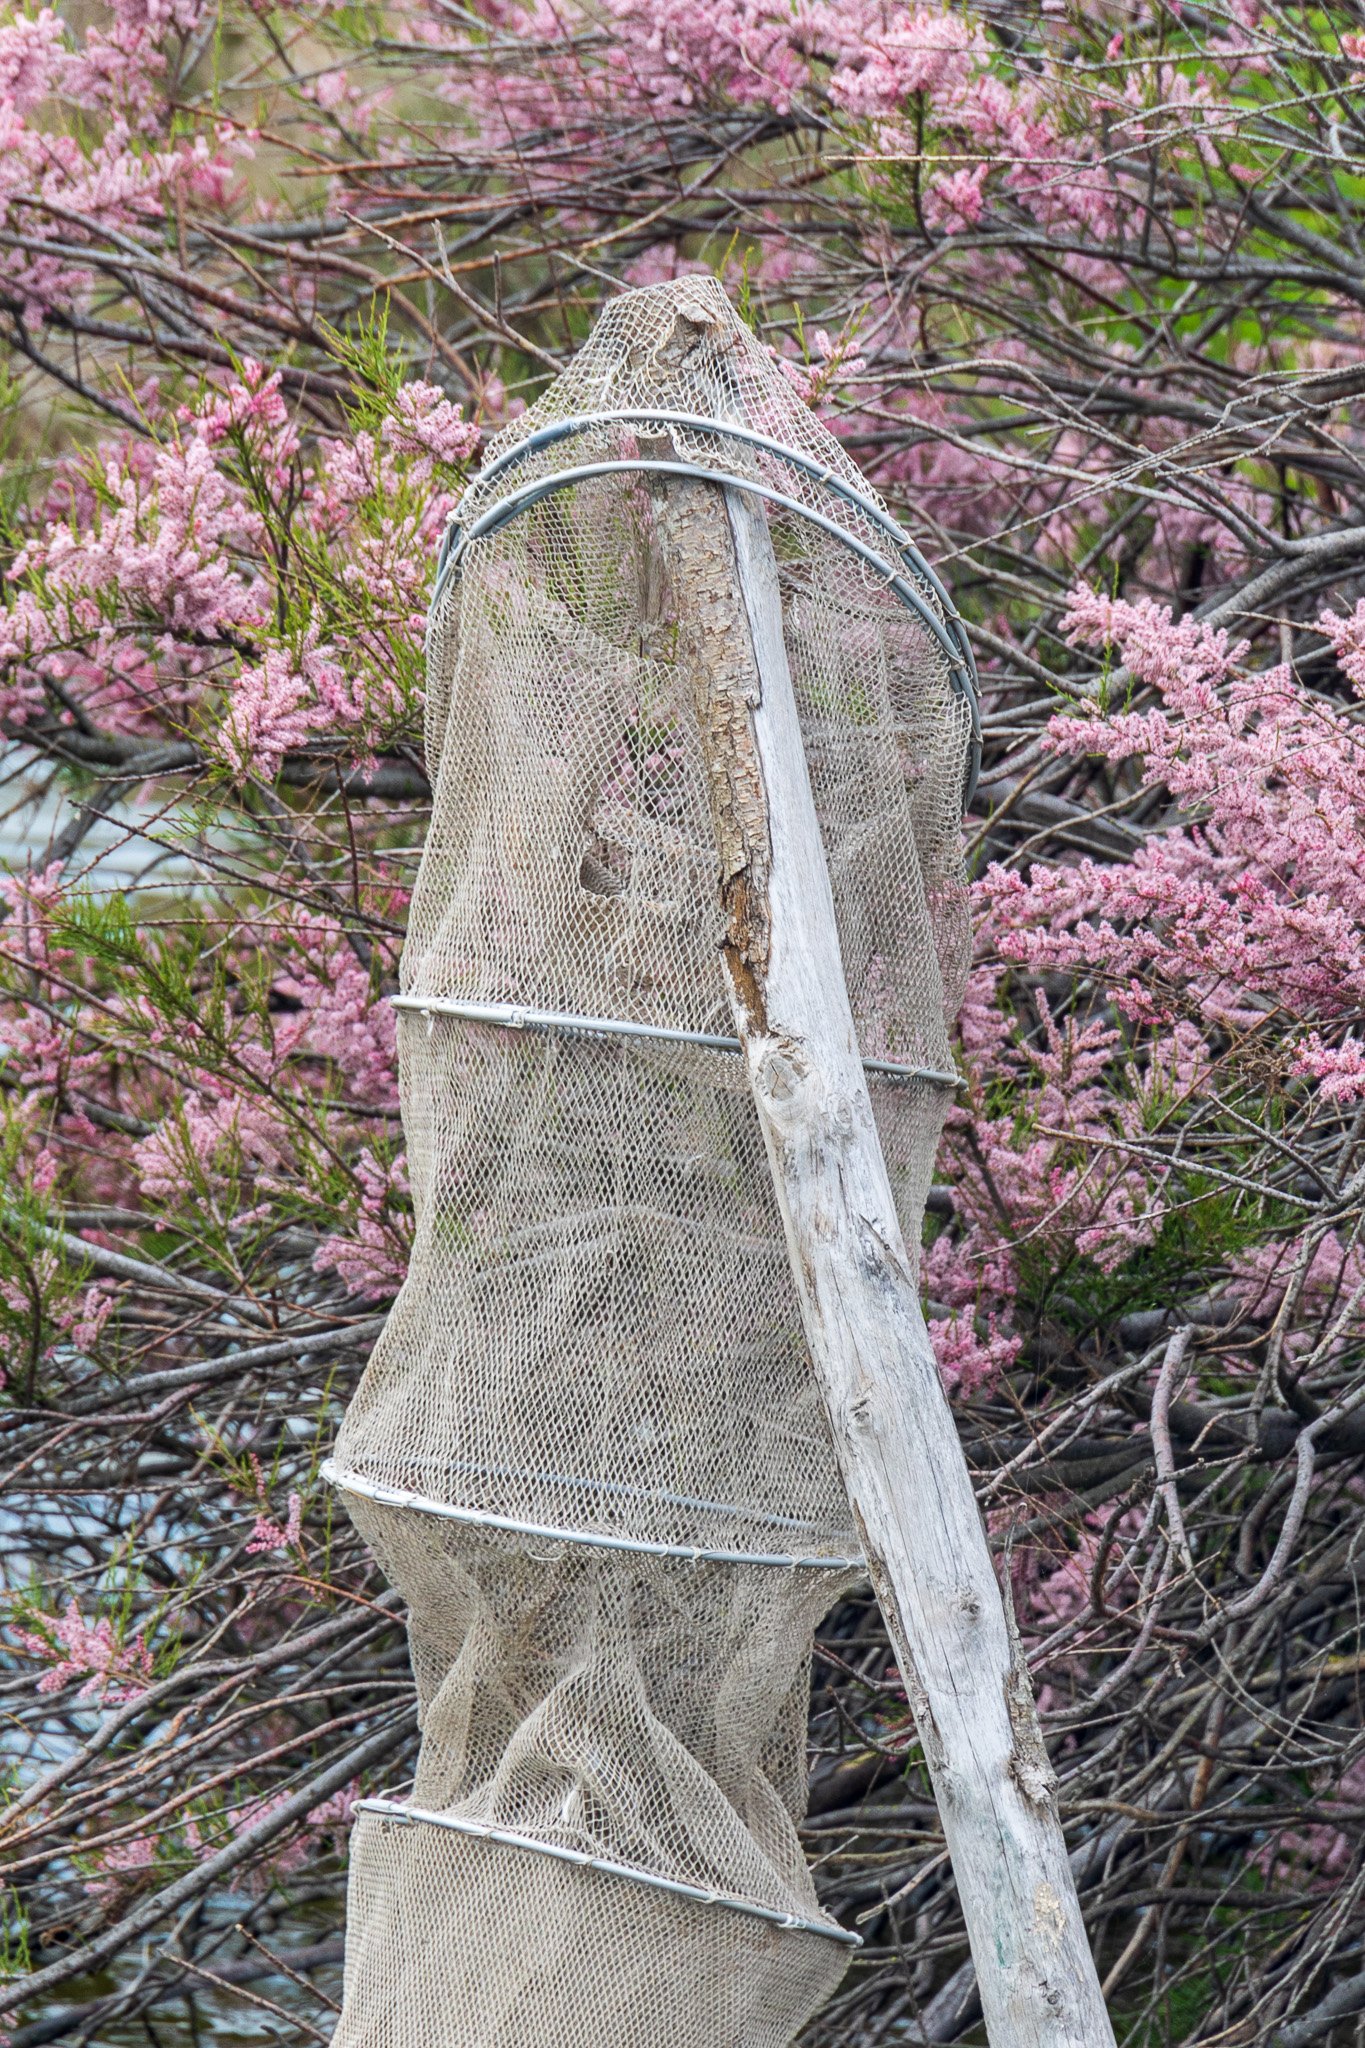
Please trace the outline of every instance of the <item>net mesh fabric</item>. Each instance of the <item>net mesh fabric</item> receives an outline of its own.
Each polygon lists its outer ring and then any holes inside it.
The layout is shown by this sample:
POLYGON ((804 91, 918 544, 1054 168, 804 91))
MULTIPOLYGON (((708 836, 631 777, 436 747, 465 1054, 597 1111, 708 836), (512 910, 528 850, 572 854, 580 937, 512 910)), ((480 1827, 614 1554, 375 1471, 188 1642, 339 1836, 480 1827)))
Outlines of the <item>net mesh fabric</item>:
MULTIPOLYGON (((343 1425, 331 1469, 353 1518, 407 1602, 424 1737, 410 1804, 436 1821, 362 1812, 353 1849, 346 1993, 337 2048, 627 2048, 780 2048, 837 1983, 848 1951, 828 1933, 798 1843, 812 1628, 857 1574, 857 1548, 805 1342, 757 1115, 738 1053, 625 1029, 729 1036, 716 844, 680 616, 687 578, 669 544, 669 479, 620 470, 552 490, 468 544, 434 605, 428 636, 428 750, 435 799, 403 956, 403 994, 421 1004, 510 1005, 569 1021, 526 1029, 420 1008, 400 1011, 400 1081, 417 1222, 410 1272, 343 1425)), ((797 512, 768 505, 788 654, 834 895, 845 973, 864 1058, 951 1074, 947 1030, 965 970, 967 932, 958 822, 972 717, 936 636, 866 563, 797 512)), ((686 461, 769 485, 887 553, 880 526, 780 455, 721 432, 646 418, 592 424, 549 446, 525 446, 556 421, 650 407, 742 425, 804 454, 858 490, 867 486, 709 281, 687 280, 618 299, 561 379, 496 444, 460 515, 465 530, 522 487, 603 462, 686 461)), ((948 1091, 929 1078, 868 1076, 907 1243, 915 1246, 948 1091)))
POLYGON ((431 2048, 475 2042, 490 2048, 783 2048, 837 1987, 847 1952, 819 1934, 786 1928, 479 1839, 366 1813, 359 1817, 353 1846, 344 2038, 376 2042, 409 2041, 431 2048))
POLYGON ((804 1807, 804 1738, 813 1627, 831 1597, 826 1573, 791 1569, 775 1599, 771 1568, 601 1552, 580 1544, 527 1542, 513 1533, 452 1525, 356 1498, 351 1511, 413 1613, 412 1648, 422 1710, 423 1744, 411 1798, 420 1807, 803 1917, 820 1916, 792 1823, 804 1807))

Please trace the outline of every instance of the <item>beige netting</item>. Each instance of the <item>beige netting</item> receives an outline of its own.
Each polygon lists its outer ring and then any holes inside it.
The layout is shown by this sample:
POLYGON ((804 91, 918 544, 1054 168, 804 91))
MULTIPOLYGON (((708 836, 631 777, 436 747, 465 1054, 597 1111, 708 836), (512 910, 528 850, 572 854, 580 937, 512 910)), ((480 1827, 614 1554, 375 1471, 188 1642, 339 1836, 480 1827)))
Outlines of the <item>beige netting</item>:
POLYGON ((838 1982, 848 1939, 821 1911, 798 1845, 812 1629, 858 1572, 857 1550, 804 1340, 759 1125, 737 1049, 720 964, 717 862, 690 676, 676 629, 687 583, 669 543, 669 465, 690 464, 764 487, 808 763, 830 867, 848 987, 908 1244, 915 1245, 952 1072, 947 1036, 967 953, 958 818, 973 742, 973 707, 956 629, 930 576, 897 550, 868 488, 711 283, 690 280, 621 297, 559 382, 503 436, 466 501, 428 630, 428 748, 436 797, 403 959, 399 1072, 417 1219, 411 1272, 343 1425, 329 1473, 408 1607, 424 1739, 413 1788, 361 1812, 353 1851, 343 2048, 782 2048, 838 1982))

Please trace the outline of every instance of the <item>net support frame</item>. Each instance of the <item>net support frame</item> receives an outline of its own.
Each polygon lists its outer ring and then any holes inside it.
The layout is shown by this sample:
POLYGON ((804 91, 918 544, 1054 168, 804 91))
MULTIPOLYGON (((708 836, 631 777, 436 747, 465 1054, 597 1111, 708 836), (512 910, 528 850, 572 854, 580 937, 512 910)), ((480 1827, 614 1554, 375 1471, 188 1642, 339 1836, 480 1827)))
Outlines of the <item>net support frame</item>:
POLYGON ((707 1906, 735 1912, 789 1931, 814 1934, 851 1949, 863 1947, 862 1937, 837 1923, 796 1916, 739 1896, 696 1886, 465 1817, 438 1813, 381 1794, 356 1800, 353 1810, 408 1824, 424 1824, 518 1850, 540 1855, 618 1880, 623 1880, 707 1906))
POLYGON ((611 474, 638 473, 698 481, 748 493, 809 522, 865 562, 932 635, 946 658, 953 686, 969 707, 972 740, 964 782, 963 809, 969 807, 979 781, 983 740, 976 662, 965 626, 939 578, 888 511, 828 467, 765 434, 714 418, 662 408, 609 410, 579 415, 539 430, 489 464, 454 510, 441 543, 429 612, 434 612, 469 548, 556 492, 611 474), (928 586, 944 611, 941 617, 888 560, 842 525, 771 485, 702 464, 643 457, 573 466, 509 491, 465 525, 464 516, 473 490, 504 474, 528 455, 569 437, 612 425, 656 424, 735 439, 784 461, 844 500, 891 540, 902 563, 928 586))
MULTIPOLYGON (((391 1007, 433 1018, 440 1015, 500 1028, 554 1032, 569 1036, 592 1036, 638 1038, 654 1042, 671 1043, 738 1054, 743 1050, 739 1037, 658 1026, 631 1021, 536 1009, 516 1004, 477 1003, 408 993, 389 997, 391 1007)), ((960 1074, 887 1060, 863 1058, 863 1070, 886 1078, 919 1081, 955 1091, 963 1084, 960 1074)))
POLYGON ((332 1458, 322 1464, 320 1476, 343 1493, 355 1494, 387 1507, 412 1511, 473 1528, 485 1528, 569 1546, 691 1562, 778 1569, 787 1571, 822 1570, 863 1573, 866 1565, 861 1557, 764 1553, 669 1544, 558 1525, 539 1524, 446 1503, 419 1492, 384 1485, 348 1470, 332 1458))

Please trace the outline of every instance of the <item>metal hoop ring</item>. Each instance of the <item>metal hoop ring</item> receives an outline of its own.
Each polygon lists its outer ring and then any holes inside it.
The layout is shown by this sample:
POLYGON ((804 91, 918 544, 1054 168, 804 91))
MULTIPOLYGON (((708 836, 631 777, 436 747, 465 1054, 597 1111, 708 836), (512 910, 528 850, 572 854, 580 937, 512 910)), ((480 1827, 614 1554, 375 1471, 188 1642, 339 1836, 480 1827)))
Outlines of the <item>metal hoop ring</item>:
POLYGON ((831 1920, 816 1920, 760 1904, 754 1900, 710 1890, 558 1844, 549 1843, 478 1820, 434 1811, 381 1794, 356 1800, 352 1811, 404 1826, 427 1825, 513 1849, 537 1854, 609 1877, 664 1892, 703 1905, 723 1908, 789 1931, 810 1933, 854 1949, 863 1945, 861 1937, 831 1920))
POLYGON ((962 659, 976 684, 975 662, 962 620, 942 582, 894 518, 875 500, 827 465, 756 430, 706 416, 663 408, 653 410, 628 408, 572 416, 542 428, 507 450, 478 474, 451 518, 460 523, 464 508, 479 490, 536 451, 603 425, 648 425, 658 423, 736 440, 770 454, 803 473, 849 503, 886 534, 909 567, 925 581, 942 604, 945 617, 957 629, 962 659))
POLYGON ((970 804, 980 773, 982 739, 975 663, 963 623, 936 576, 889 514, 835 474, 801 453, 749 430, 693 415, 660 410, 582 416, 555 424, 508 451, 477 478, 450 519, 439 554, 431 611, 474 542, 498 530, 550 495, 603 475, 652 474, 675 476, 750 493, 812 523, 867 564, 930 632, 947 659, 951 683, 968 706, 971 734, 963 797, 964 809, 970 804), (617 422, 674 424, 738 439, 766 450, 824 484, 892 538, 903 565, 926 583, 946 608, 942 618, 890 562, 845 527, 771 485, 699 464, 642 458, 578 465, 513 489, 465 525, 462 516, 472 496, 531 451, 597 425, 617 422))

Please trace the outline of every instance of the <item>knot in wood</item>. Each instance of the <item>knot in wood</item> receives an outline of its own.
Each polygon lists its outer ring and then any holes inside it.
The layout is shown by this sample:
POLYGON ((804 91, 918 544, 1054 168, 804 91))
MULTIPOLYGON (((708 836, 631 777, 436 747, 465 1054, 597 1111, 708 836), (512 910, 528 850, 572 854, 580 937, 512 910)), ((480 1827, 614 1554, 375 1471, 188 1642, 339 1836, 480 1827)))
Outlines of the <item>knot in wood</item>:
POLYGON ((822 1122, 825 1132, 829 1137, 843 1141, 850 1140, 856 1133, 858 1122, 855 1103, 849 1096, 832 1091, 827 1097, 822 1107, 822 1122))
POLYGON ((811 1067, 798 1046, 790 1040, 772 1040, 763 1048, 754 1070, 754 1083, 765 1105, 775 1112, 791 1105, 803 1096, 811 1076, 811 1067))

